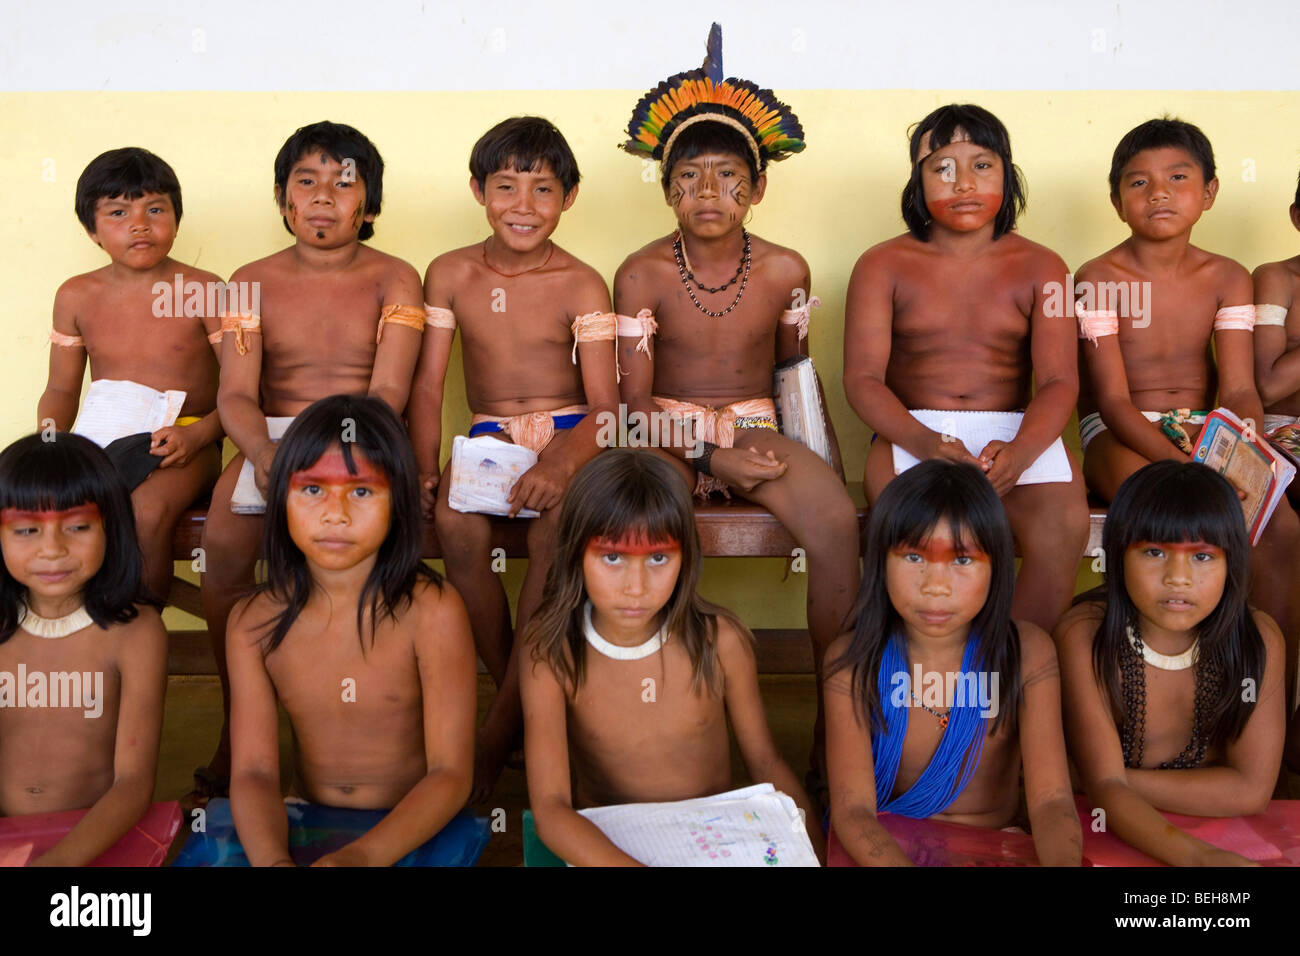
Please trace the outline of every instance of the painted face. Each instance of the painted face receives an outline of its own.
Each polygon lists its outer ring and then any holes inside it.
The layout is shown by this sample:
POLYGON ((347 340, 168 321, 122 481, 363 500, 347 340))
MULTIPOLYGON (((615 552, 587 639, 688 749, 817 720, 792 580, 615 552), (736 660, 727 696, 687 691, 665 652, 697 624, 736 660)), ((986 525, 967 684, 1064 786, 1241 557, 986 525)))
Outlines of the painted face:
POLYGON ((349 473, 341 450, 334 446, 312 466, 291 476, 286 505, 288 527, 291 538, 312 565, 327 570, 347 570, 374 556, 386 538, 390 527, 391 497, 388 479, 358 450, 352 450, 357 474, 349 473))
POLYGON ((548 163, 543 163, 533 171, 519 172, 508 166, 488 176, 481 191, 476 180, 471 180, 471 188, 477 200, 484 206, 489 223, 493 231, 493 241, 520 255, 538 250, 556 229, 562 213, 571 207, 577 195, 576 187, 566 196, 561 182, 548 163))
POLYGON ((176 236, 178 227, 171 198, 167 194, 150 193, 133 200, 120 197, 98 199, 95 206, 93 239, 110 255, 114 262, 142 271, 153 268, 168 256, 176 236))
POLYGON ((584 552, 583 569, 586 590, 593 607, 593 624, 603 636, 648 637, 659 613, 671 598, 680 572, 682 560, 680 544, 676 540, 650 541, 643 536, 629 535, 617 540, 592 538, 584 552))
POLYGON ((950 143, 928 155, 921 163, 921 178, 926 206, 936 226, 960 233, 974 232, 993 222, 1002 206, 1004 168, 1003 159, 995 152, 965 138, 950 143))
POLYGON ((323 154, 304 154, 295 163, 290 171, 285 189, 278 196, 282 212, 295 236, 305 244, 319 248, 335 248, 356 241, 363 223, 373 221, 376 216, 365 212, 366 188, 353 163, 334 160, 323 154))
POLYGON ((964 634, 987 600, 991 576, 991 564, 988 556, 973 544, 973 536, 965 532, 962 540, 954 541, 944 521, 933 529, 930 537, 917 546, 900 545, 891 549, 886 562, 886 585, 891 602, 903 620, 909 636, 948 637, 959 631, 964 634))
POLYGON ((1212 205, 1218 189, 1217 177, 1206 184, 1202 169, 1191 154, 1176 146, 1139 151, 1125 166, 1121 174, 1117 193, 1111 199, 1120 217, 1137 234, 1148 239, 1161 239, 1177 235, 1191 228, 1212 205))
POLYGON ((0 511, 0 543, 6 568, 17 581, 28 589, 35 612, 43 613, 42 606, 69 604, 61 613, 68 613, 81 603, 80 595, 86 583, 99 571, 105 557, 106 541, 101 515, 96 505, 89 503, 62 511, 27 511, 11 508, 0 511))
POLYGON ((1127 592, 1140 616, 1144 632, 1150 634, 1152 626, 1174 632, 1183 632, 1196 627, 1213 612, 1222 596, 1227 578, 1227 564, 1224 550, 1205 542, 1137 542, 1126 548, 1124 556, 1124 573, 1127 592))
POLYGON ((679 225, 684 233, 705 237, 719 236, 740 228, 750 207, 761 201, 766 182, 764 173, 754 182, 745 158, 729 153, 704 153, 689 159, 674 162, 666 193, 666 201, 674 210, 679 225))

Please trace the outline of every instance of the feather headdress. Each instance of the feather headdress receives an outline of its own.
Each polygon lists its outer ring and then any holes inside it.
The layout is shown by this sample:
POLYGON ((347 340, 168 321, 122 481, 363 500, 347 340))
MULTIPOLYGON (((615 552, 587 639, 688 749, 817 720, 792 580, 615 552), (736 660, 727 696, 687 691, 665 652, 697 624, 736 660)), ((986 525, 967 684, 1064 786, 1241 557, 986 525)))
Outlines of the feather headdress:
POLYGON ((628 129, 629 139, 622 147, 631 154, 665 161, 677 137, 683 130, 700 121, 721 122, 742 132, 750 143, 757 168, 762 171, 768 161, 780 160, 805 148, 802 127, 790 108, 778 100, 771 90, 761 89, 748 80, 722 77, 721 25, 714 22, 709 34, 705 61, 700 68, 672 76, 644 95, 635 107, 628 129))

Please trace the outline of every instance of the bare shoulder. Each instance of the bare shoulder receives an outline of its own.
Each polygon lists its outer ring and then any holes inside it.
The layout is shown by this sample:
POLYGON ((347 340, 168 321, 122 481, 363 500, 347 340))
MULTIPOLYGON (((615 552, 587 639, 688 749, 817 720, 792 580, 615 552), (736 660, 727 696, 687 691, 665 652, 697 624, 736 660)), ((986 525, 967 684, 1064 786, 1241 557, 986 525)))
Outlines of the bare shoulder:
POLYGON ((555 248, 556 255, 552 268, 557 268, 565 274, 573 300, 584 302, 592 296, 598 294, 604 296, 608 296, 608 288, 603 277, 596 269, 579 259, 557 244, 555 248))
POLYGON ((903 233, 871 246, 860 255, 854 269, 854 273, 867 270, 887 270, 897 264, 902 258, 920 251, 923 245, 909 233, 903 233))
POLYGON ((289 247, 248 263, 240 267, 231 275, 230 282, 234 283, 240 281, 258 281, 273 280, 283 274, 289 261, 293 247, 289 247))
POLYGON ((1003 246, 1003 252, 1013 256, 1023 263, 1022 274, 1027 278, 1049 275, 1060 279, 1068 271, 1064 261, 1056 252, 1046 246, 1028 239, 1012 231, 1002 237, 995 246, 1003 246))
POLYGON ((214 284, 222 282, 221 278, 216 274, 189 264, 171 260, 177 273, 182 275, 187 283, 193 281, 206 284, 210 283, 214 284))
POLYGON ((796 250, 781 246, 751 234, 752 255, 755 262, 761 263, 775 281, 785 281, 786 279, 797 284, 810 272, 806 259, 796 250))
POLYGON ((628 255, 618 269, 616 275, 616 281, 636 281, 638 277, 671 258, 672 239, 670 235, 655 240, 628 255))
POLYGON ((108 266, 70 277, 61 284, 56 292, 56 302, 75 306, 100 293, 104 288, 108 274, 108 266))
POLYGON ((240 599, 233 607, 228 617, 228 634, 238 633, 247 635, 260 630, 284 608, 266 592, 259 592, 251 596, 240 599))
POLYGON ((384 280, 419 281, 418 273, 412 265, 405 260, 373 248, 361 243, 358 253, 358 262, 367 272, 374 271, 384 280))
POLYGON ((1285 650, 1285 643, 1279 627, 1272 617, 1263 610, 1252 609, 1252 617, 1262 637, 1268 658, 1272 660, 1280 660, 1285 650))
POLYGON ((437 636, 446 633, 449 629, 464 623, 467 619, 467 612, 463 600, 454 586, 445 578, 438 582, 422 577, 415 584, 408 613, 417 623, 419 633, 437 636))
POLYGON ((1235 282, 1249 282, 1250 275, 1247 269, 1239 262, 1229 257, 1197 248, 1197 252, 1204 256, 1205 267, 1211 270, 1216 278, 1216 284, 1235 282))
POLYGON ((730 670, 733 666, 740 666, 747 662, 751 669, 755 666, 756 656, 752 641, 725 615, 719 613, 716 617, 717 626, 716 643, 718 656, 725 672, 730 670))
POLYGON ((425 283, 426 291, 436 286, 440 295, 453 296, 458 288, 471 279, 481 260, 483 246, 481 242, 448 251, 436 256, 429 264, 425 272, 425 283))
POLYGON ((1108 276, 1117 274, 1121 271, 1120 266, 1127 253, 1127 241, 1126 241, 1086 262, 1075 271, 1077 280, 1104 278, 1108 276))
POLYGON ((161 615, 157 609, 150 605, 144 604, 136 604, 137 615, 132 620, 113 628, 119 638, 125 638, 134 641, 151 641, 160 640, 165 644, 166 638, 166 632, 161 615))
POLYGON ((1077 648, 1080 644, 1090 647, 1104 617, 1105 607, 1101 601, 1085 601, 1071 608, 1062 616, 1054 632, 1056 644, 1062 653, 1077 648))

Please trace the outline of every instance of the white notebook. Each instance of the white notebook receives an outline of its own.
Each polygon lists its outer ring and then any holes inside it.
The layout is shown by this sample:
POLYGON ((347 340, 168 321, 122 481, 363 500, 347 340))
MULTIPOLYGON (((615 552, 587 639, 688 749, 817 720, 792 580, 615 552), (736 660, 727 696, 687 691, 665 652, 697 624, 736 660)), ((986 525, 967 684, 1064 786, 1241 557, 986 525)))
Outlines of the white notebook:
POLYGON ((188 395, 185 390, 170 390, 162 392, 141 384, 126 380, 99 379, 91 383, 72 431, 93 441, 103 448, 119 438, 146 432, 152 432, 175 423, 188 395))
MULTIPOLYGON (((1024 416, 1021 412, 967 411, 920 409, 910 411, 911 415, 932 430, 954 437, 962 442, 971 455, 978 456, 990 441, 997 440, 1009 442, 1015 438, 1024 416)), ((1061 482, 1068 483, 1071 479, 1070 462, 1062 440, 1058 437, 1021 475, 1017 484, 1031 484, 1061 482)), ((893 461, 895 474, 899 474, 919 463, 919 459, 895 444, 893 448, 893 461)))
MULTIPOLYGON (((509 514, 511 506, 507 500, 509 493, 520 477, 537 463, 539 456, 529 448, 483 435, 473 438, 457 435, 453 441, 451 485, 448 496, 449 507, 463 513, 479 513, 505 516, 509 514)), ((531 518, 540 516, 538 511, 525 508, 519 511, 518 517, 531 518)))
POLYGON ((793 799, 765 783, 708 797, 675 802, 628 804, 584 809, 579 812, 598 827, 617 847, 648 866, 795 867, 819 867, 801 815, 793 799))
MULTIPOLYGON (((236 514, 253 515, 266 513, 266 502, 256 485, 254 466, 251 461, 245 459, 231 499, 231 511, 236 514)), ((281 439, 293 420, 294 416, 266 416, 269 437, 273 442, 281 439)))

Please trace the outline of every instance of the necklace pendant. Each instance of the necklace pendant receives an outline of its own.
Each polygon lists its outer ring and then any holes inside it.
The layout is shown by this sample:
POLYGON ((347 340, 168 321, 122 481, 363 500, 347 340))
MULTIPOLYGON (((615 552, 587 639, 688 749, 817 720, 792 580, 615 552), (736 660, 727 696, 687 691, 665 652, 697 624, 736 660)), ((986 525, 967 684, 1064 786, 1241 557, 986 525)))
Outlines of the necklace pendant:
POLYGON ((939 725, 941 730, 946 730, 949 720, 949 715, 944 713, 939 719, 939 725))

